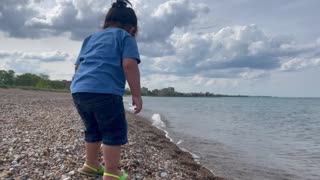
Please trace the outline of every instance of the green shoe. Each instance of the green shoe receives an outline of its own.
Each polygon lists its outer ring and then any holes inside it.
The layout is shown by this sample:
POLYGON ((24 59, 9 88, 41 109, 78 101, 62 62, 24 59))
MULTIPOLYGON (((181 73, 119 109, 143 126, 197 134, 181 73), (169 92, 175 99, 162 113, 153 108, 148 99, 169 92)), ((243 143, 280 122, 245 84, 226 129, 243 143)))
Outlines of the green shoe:
POLYGON ((84 169, 79 169, 78 171, 80 174, 92 177, 102 176, 104 175, 104 171, 105 167, 101 165, 100 169, 98 169, 94 168, 86 163, 85 162, 84 167, 85 167, 91 170, 93 172, 89 172, 82 170, 84 169))
POLYGON ((123 172, 122 176, 115 175, 110 173, 105 172, 103 175, 106 176, 116 178, 118 180, 127 180, 129 176, 128 175, 128 174, 123 171, 122 174, 123 172))

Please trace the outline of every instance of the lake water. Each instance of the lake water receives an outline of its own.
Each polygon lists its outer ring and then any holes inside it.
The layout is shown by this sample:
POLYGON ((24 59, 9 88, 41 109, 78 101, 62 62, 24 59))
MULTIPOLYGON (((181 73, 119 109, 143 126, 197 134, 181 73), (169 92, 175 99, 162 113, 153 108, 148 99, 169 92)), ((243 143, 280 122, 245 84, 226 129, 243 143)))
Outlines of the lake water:
MULTIPOLYGON (((244 180, 248 179, 261 180, 270 179, 275 180, 290 179, 301 179, 320 180, 320 98, 265 98, 261 97, 239 98, 226 97, 220 98, 192 98, 160 97, 143 97, 144 103, 144 109, 141 115, 150 119, 155 126, 167 132, 169 137, 182 148, 193 153, 195 158, 218 175, 234 179, 239 179, 244 180)), ((125 103, 129 109, 130 97, 125 97, 125 103)))

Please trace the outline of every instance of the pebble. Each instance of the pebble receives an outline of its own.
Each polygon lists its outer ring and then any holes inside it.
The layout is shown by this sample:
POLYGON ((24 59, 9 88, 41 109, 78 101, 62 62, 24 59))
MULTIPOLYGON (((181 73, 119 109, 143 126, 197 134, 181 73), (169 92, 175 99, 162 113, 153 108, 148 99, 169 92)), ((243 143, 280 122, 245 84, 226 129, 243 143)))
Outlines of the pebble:
POLYGON ((70 176, 71 176, 75 175, 75 171, 71 171, 67 174, 70 176))
POLYGON ((161 172, 160 176, 163 178, 167 177, 169 175, 165 172, 161 172))
POLYGON ((13 165, 15 165, 19 163, 15 160, 10 163, 13 165))
POLYGON ((7 178, 11 176, 13 174, 9 171, 5 171, 0 174, 0 178, 7 178))
POLYGON ((69 176, 63 175, 62 174, 61 180, 70 180, 71 178, 69 176))

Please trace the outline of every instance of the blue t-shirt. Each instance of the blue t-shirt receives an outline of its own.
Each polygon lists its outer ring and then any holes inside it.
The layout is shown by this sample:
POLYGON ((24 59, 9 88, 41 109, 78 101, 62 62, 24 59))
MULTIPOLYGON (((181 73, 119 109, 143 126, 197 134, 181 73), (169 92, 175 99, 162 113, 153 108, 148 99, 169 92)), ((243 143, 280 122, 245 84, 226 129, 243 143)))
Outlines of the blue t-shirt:
POLYGON ((73 78, 71 86, 71 93, 87 92, 88 93, 100 93, 113 94, 122 96, 124 95, 126 78, 122 67, 122 63, 125 58, 131 58, 136 59, 138 64, 140 63, 140 58, 137 45, 135 38, 123 29, 115 28, 107 28, 102 31, 93 34, 84 40, 79 56, 75 64, 80 65, 73 78))

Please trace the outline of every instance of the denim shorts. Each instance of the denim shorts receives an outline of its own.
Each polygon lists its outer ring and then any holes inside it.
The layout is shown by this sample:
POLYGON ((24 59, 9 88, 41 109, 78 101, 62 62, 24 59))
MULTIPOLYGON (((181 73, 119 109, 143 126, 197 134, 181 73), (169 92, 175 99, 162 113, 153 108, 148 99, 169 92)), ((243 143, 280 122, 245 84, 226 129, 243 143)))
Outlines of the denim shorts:
POLYGON ((85 127, 85 141, 91 143, 98 142, 102 141, 104 145, 109 145, 113 146, 122 145, 126 144, 128 142, 127 135, 127 122, 125 116, 125 112, 123 104, 123 100, 121 96, 109 94, 87 93, 76 93, 72 94, 75 106, 77 110, 80 115, 85 127))

